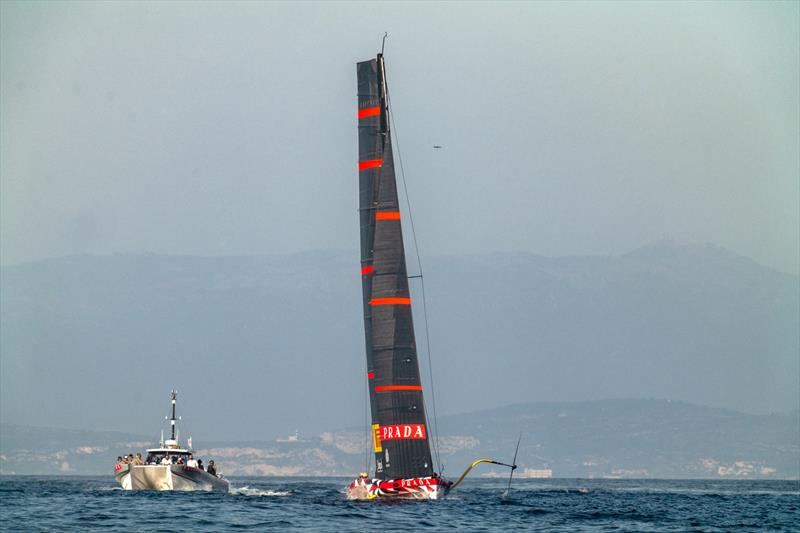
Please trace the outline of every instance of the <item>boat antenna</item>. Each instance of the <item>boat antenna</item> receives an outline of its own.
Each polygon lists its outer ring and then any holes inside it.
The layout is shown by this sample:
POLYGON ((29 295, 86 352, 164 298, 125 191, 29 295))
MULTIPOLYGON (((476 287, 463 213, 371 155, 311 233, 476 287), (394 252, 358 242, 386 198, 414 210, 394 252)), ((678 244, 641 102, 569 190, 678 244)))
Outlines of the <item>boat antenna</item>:
POLYGON ((177 391, 173 389, 171 393, 172 416, 170 420, 171 426, 171 440, 175 441, 176 437, 176 405, 177 391))
POLYGON ((381 55, 383 55, 384 54, 385 42, 388 36, 388 32, 385 32, 385 33, 382 39, 381 55))

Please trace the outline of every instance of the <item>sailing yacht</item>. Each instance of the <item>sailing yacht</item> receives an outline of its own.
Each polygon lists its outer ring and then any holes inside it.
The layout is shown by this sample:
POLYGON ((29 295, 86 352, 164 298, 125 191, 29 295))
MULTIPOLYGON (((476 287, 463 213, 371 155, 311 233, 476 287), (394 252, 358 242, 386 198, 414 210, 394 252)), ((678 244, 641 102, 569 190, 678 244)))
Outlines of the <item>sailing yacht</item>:
POLYGON ((382 52, 376 58, 357 63, 359 161, 361 271, 368 380, 372 425, 372 445, 375 456, 374 477, 364 472, 349 485, 346 492, 349 499, 404 498, 440 500, 465 477, 471 468, 482 462, 501 463, 483 459, 474 462, 455 484, 445 480, 434 471, 414 330, 393 155, 384 57, 382 52))

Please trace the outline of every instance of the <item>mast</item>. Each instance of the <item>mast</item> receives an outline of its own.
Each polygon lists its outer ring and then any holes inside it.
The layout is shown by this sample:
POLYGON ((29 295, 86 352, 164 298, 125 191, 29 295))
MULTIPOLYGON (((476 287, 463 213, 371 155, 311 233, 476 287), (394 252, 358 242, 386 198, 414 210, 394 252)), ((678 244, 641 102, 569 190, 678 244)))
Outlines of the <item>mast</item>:
POLYGON ((385 67, 383 53, 374 58, 357 64, 358 89, 359 183, 360 193, 361 269, 366 351, 376 477, 383 479, 409 478, 430 476, 433 471, 414 331, 392 148, 387 99, 385 67))
POLYGON ((174 390, 172 390, 171 395, 171 399, 172 413, 170 421, 171 427, 171 440, 174 441, 176 440, 176 404, 177 392, 174 390))

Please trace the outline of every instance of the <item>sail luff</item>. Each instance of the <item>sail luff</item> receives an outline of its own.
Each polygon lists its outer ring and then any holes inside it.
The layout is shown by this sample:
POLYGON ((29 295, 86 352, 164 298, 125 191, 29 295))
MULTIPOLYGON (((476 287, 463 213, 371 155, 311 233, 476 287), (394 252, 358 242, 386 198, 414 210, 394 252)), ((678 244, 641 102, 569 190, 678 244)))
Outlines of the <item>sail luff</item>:
POLYGON ((429 476, 433 472, 424 408, 414 332, 396 181, 386 100, 383 58, 379 54, 376 59, 358 63, 359 178, 360 190, 361 264, 365 338, 377 477, 388 479, 429 476))

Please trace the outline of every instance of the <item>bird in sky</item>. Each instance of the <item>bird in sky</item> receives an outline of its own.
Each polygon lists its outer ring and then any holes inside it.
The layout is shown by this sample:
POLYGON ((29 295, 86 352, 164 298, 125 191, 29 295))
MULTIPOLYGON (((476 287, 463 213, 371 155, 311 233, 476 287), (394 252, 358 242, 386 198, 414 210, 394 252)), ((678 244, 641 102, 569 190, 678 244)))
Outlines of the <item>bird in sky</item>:
POLYGON ((443 147, 440 145, 433 145, 433 148, 436 149, 440 149, 443 147))

